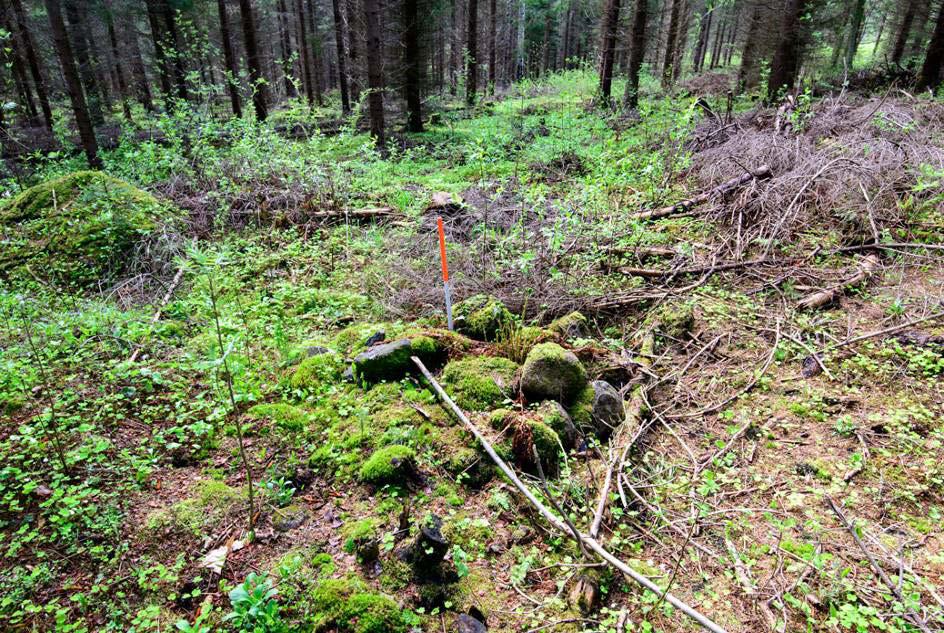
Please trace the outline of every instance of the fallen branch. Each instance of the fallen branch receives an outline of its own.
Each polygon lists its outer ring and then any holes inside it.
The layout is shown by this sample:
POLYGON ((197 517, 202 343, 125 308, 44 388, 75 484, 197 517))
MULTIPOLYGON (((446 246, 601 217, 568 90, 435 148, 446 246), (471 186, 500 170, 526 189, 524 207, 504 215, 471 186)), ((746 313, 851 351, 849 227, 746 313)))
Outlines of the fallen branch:
POLYGON ((320 211, 308 213, 306 218, 314 220, 347 219, 368 219, 380 216, 391 216, 398 215, 398 212, 391 207, 378 207, 374 208, 349 209, 330 211, 320 211))
POLYGON ((717 196, 724 196, 752 181, 769 179, 772 175, 770 169, 767 165, 763 165, 754 170, 729 180, 694 197, 666 207, 642 212, 631 215, 630 219, 640 220, 660 218, 687 212, 693 208, 702 204, 717 196))
POLYGON ((647 577, 637 572, 607 550, 595 539, 578 531, 575 536, 564 522, 539 501, 526 485, 520 480, 513 470, 495 451, 490 443, 481 432, 452 400, 431 374, 419 358, 413 356, 411 359, 440 399, 477 439, 491 459, 525 498, 550 524, 562 534, 580 539, 584 546, 594 551, 597 556, 637 583, 664 599, 704 628, 715 633, 727 633, 724 629, 704 615, 672 594, 662 589, 647 577))
MULTIPOLYGON (((610 489, 612 485, 614 472, 622 472, 629 453, 643 431, 642 421, 646 410, 646 399, 645 394, 648 375, 643 371, 643 381, 633 387, 629 402, 624 405, 624 420, 615 431, 609 447, 609 456, 604 484, 600 489, 595 512, 589 533, 591 537, 597 538, 606 509, 610 489)), ((654 336, 651 331, 646 337, 634 362, 644 368, 650 367, 654 348, 654 336)))
MULTIPOLYGON (((148 330, 145 336, 145 342, 149 337, 154 325, 160 318, 163 309, 170 300, 174 292, 181 281, 185 270, 184 266, 181 266, 176 273, 170 285, 158 305, 158 307, 151 319, 148 330)), ((136 361, 143 348, 139 345, 133 352, 128 362, 133 363, 136 361)))
POLYGON ((736 262, 725 262, 709 266, 691 267, 675 269, 650 269, 627 267, 618 268, 622 274, 650 278, 657 278, 681 275, 704 274, 712 274, 725 271, 751 267, 758 265, 785 265, 795 263, 797 259, 786 259, 761 258, 736 262))
POLYGON ((829 351, 841 348, 855 343, 885 335, 895 333, 921 323, 944 318, 944 310, 927 316, 916 319, 894 326, 871 332, 844 340, 837 343, 825 346, 821 352, 829 351))
POLYGON ((906 611, 906 614, 923 633, 930 633, 930 629, 917 612, 907 606, 907 602, 898 586, 890 579, 886 573, 878 564, 859 536, 855 527, 847 518, 832 498, 827 496, 827 501, 831 509, 849 532, 877 575, 889 589, 906 611))
POLYGON ((797 305, 797 309, 816 309, 831 303, 850 288, 868 280, 879 266, 879 259, 875 254, 870 254, 863 259, 855 273, 838 284, 807 296, 799 301, 797 305))

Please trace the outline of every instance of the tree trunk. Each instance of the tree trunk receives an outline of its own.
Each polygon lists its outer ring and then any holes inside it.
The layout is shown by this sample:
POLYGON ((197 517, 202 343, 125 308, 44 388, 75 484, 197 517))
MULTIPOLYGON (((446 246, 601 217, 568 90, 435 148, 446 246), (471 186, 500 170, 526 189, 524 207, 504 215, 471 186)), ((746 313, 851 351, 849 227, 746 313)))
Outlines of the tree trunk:
POLYGON ((755 85, 756 78, 754 77, 757 66, 756 53, 757 49, 761 23, 761 11, 759 6, 755 5, 752 10, 747 35, 742 52, 742 57, 737 80, 737 91, 742 92, 746 89, 755 85))
POLYGON ((345 13, 347 27, 348 43, 348 49, 351 65, 349 73, 350 84, 349 87, 352 101, 358 101, 360 92, 360 79, 358 74, 360 71, 358 63, 358 46, 357 31, 354 20, 356 0, 345 0, 345 13))
POLYGON ((160 4, 160 14, 163 20, 163 26, 167 41, 173 48, 174 53, 171 58, 172 63, 170 65, 177 94, 180 99, 184 101, 188 100, 188 91, 186 83, 186 74, 183 61, 184 57, 176 22, 176 11, 169 0, 163 0, 160 4))
POLYGON ((682 0, 681 4, 677 37, 673 59, 673 72, 672 76, 673 82, 678 81, 682 70, 685 55, 684 54, 688 43, 689 21, 690 21, 687 0, 682 0))
POLYGON ((852 15, 852 19, 849 29, 845 61, 847 71, 851 71, 859 43, 864 19, 865 0, 855 0, 852 15))
POLYGON ((321 84, 323 73, 321 45, 317 30, 316 11, 315 0, 308 0, 307 7, 307 14, 309 22, 309 28, 310 34, 308 44, 311 48, 310 53, 312 65, 311 77, 312 76, 315 101, 319 107, 323 106, 323 100, 321 84))
POLYGON ((635 0, 633 20, 631 29, 627 79, 623 99, 625 108, 632 109, 638 107, 639 74, 644 60, 646 49, 646 30, 648 15, 648 0, 635 0))
POLYGON ((138 39, 138 33, 136 27, 133 22, 129 24, 126 22, 123 26, 122 30, 125 34, 124 43, 128 47, 131 63, 131 71, 136 87, 138 99, 147 112, 152 112, 155 110, 153 102, 153 98, 139 44, 138 39))
POLYGON ((467 58, 466 81, 466 102, 468 106, 474 105, 477 96, 478 54, 477 46, 478 32, 478 0, 468 0, 467 58))
POLYGON ((693 57, 693 70, 697 73, 701 71, 708 43, 708 36, 710 32, 713 12, 712 0, 706 0, 700 16, 699 33, 693 57))
POLYGON ((301 53, 301 64, 307 102, 310 108, 314 106, 314 85, 315 79, 312 75, 309 54, 308 38, 307 33, 305 13, 303 0, 296 0, 296 14, 298 30, 299 49, 301 53))
POLYGON ((128 122, 132 122, 132 118, 128 94, 128 82, 124 68, 121 63, 120 49, 114 25, 114 15, 110 0, 104 0, 105 18, 108 35, 114 66, 115 76, 122 105, 123 115, 128 122))
POLYGON ((663 89, 668 89, 671 85, 674 74, 674 65, 676 42, 678 35, 681 7, 684 0, 672 0, 665 46, 662 70, 662 85, 663 89))
POLYGON ((729 31, 728 41, 724 53, 724 59, 723 63, 725 67, 730 66, 736 39, 738 33, 740 12, 735 12, 733 22, 729 31))
POLYGON ((898 65, 901 61, 910 36, 916 11, 916 0, 907 0, 907 4, 905 8, 905 12, 900 23, 892 53, 891 62, 898 65))
POLYGON ((333 17, 336 43, 337 53, 338 75, 338 80, 342 105, 342 112, 345 117, 350 114, 351 108, 348 87, 348 82, 342 20, 339 0, 332 0, 333 17))
POLYGON ((518 0, 518 18, 516 26, 515 55, 515 79, 520 79, 524 76, 525 68, 525 37, 526 7, 525 0, 518 0))
POLYGON ((411 132, 423 132, 421 101, 422 63, 420 47, 420 21, 418 0, 403 0, 402 6, 403 16, 403 43, 405 58, 405 84, 404 88, 408 112, 408 118, 407 129, 411 132))
POLYGON ((383 52, 383 46, 381 32, 379 0, 363 0, 363 5, 366 24, 366 49, 368 88, 369 88, 368 105, 371 134, 374 138, 378 149, 382 154, 386 154, 384 114, 384 81, 382 64, 383 52))
POLYGON ((157 66, 161 90, 165 103, 165 109, 171 110, 173 105, 172 85, 166 52, 160 26, 160 8, 161 0, 146 0, 147 16, 154 49, 155 62, 157 66))
POLYGON ((265 121, 268 115, 265 79, 262 70, 256 37, 256 29, 251 0, 239 0, 242 28, 249 72, 254 110, 259 121, 265 121))
POLYGON ((73 54, 61 13, 60 0, 44 0, 54 44, 61 68, 79 132, 84 151, 90 166, 99 170, 103 165, 98 155, 98 146, 79 76, 77 71, 73 54))
POLYGON ((607 0, 603 12, 600 30, 601 37, 600 44, 600 60, 599 81, 600 103, 607 108, 610 104, 617 32, 619 24, 620 0, 607 0))
POLYGON ((490 0, 489 46, 488 93, 493 96, 495 92, 496 74, 496 56, 497 6, 496 0, 490 0))
POLYGON ((876 40, 873 47, 872 56, 874 58, 878 50, 881 43, 887 21, 888 15, 887 11, 882 11, 882 14, 877 33, 876 40))
POLYGON ((88 39, 85 35, 85 28, 75 0, 65 0, 64 5, 66 16, 72 35, 72 49, 74 53, 74 59, 77 64, 81 82, 87 99, 87 107, 94 125, 102 125, 105 121, 102 106, 102 99, 96 79, 93 71, 89 54, 88 39))
MULTIPOLYGON (((293 53, 291 45, 289 18, 284 0, 278 0, 276 9, 277 13, 276 17, 279 32, 280 46, 281 62, 280 66, 283 74, 283 80, 286 96, 289 99, 297 96, 297 91, 292 80, 293 74, 293 66, 292 57, 293 53)), ((299 47, 301 50, 304 46, 304 40, 299 40, 299 47)), ((305 74, 303 70, 302 77, 304 82, 305 74)), ((307 91, 311 88, 305 88, 307 91)))
POLYGON ((228 12, 225 0, 217 0, 222 44, 225 68, 225 79, 231 104, 231 110, 234 117, 242 118, 242 108, 239 90, 239 72, 237 62, 234 54, 231 36, 228 12))
POLYGON ((45 126, 51 130, 53 123, 52 114, 40 61, 36 51, 23 8, 21 0, 12 0, 12 5, 22 44, 42 112, 45 126))
POLYGON ((944 61, 944 5, 942 5, 938 13, 935 27, 919 77, 917 89, 935 89, 941 84, 941 77, 942 61, 944 61))
MULTIPOLYGON (((25 69, 24 65, 15 36, 9 46, 3 47, 0 51, 4 64, 10 66, 14 84, 16 89, 19 94, 19 98, 26 111, 27 117, 31 125, 36 125, 40 112, 37 110, 25 69)), ((0 24, 4 30, 10 33, 15 33, 13 26, 4 18, 0 24)))
POLYGON ((767 99, 770 103, 781 97, 783 92, 792 90, 797 78, 798 71, 800 64, 802 29, 801 21, 806 7, 807 0, 789 0, 783 19, 780 37, 771 65, 769 78, 767 99))

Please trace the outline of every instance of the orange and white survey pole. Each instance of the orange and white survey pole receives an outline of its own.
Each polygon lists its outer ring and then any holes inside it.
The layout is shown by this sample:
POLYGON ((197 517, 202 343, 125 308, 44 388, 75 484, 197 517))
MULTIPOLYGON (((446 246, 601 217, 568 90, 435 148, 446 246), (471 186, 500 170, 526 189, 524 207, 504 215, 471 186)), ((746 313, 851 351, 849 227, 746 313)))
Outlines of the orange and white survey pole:
POLYGON ((454 328, 453 323, 451 296, 446 250, 444 227, 442 217, 438 216, 437 221, 442 271, 445 303, 448 327, 451 332, 454 328))

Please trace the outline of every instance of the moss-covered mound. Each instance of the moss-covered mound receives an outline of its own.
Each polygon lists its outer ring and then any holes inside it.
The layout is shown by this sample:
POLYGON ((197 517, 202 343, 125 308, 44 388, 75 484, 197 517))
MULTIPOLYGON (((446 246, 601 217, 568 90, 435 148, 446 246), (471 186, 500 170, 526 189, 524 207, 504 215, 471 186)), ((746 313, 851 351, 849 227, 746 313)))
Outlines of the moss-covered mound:
POLYGON ((478 356, 449 362, 443 370, 442 383, 461 409, 473 411, 486 411, 499 406, 510 393, 518 367, 516 363, 506 358, 478 356))
POLYGON ((24 191, 0 206, 0 275, 14 277, 35 276, 68 286, 83 286, 111 278, 120 270, 128 253, 141 238, 155 229, 163 211, 162 205, 151 195, 122 181, 99 172, 79 171, 38 185, 24 191))
POLYGON ((391 445, 375 451, 363 464, 359 472, 359 477, 363 482, 373 484, 397 484, 404 483, 414 471, 415 461, 415 451, 407 446, 399 445, 391 445))
POLYGON ((304 429, 309 419, 308 412, 287 403, 267 403, 253 406, 247 413, 248 418, 257 421, 271 420, 278 428, 288 431, 300 431, 304 429))
POLYGON ((547 342, 537 345, 528 354, 522 372, 521 387, 526 396, 533 401, 552 399, 562 402, 571 402, 587 384, 587 372, 577 357, 571 352, 554 343, 547 342))
POLYGON ((363 582, 353 578, 325 580, 316 587, 311 596, 312 605, 315 611, 315 630, 325 630, 334 629, 343 633, 401 633, 406 630, 401 611, 394 600, 385 595, 369 592, 363 582))
POLYGON ((454 311, 456 330, 472 338, 485 341, 494 340, 501 328, 513 321, 513 316, 499 300, 493 297, 481 294, 472 296, 457 304, 454 311))

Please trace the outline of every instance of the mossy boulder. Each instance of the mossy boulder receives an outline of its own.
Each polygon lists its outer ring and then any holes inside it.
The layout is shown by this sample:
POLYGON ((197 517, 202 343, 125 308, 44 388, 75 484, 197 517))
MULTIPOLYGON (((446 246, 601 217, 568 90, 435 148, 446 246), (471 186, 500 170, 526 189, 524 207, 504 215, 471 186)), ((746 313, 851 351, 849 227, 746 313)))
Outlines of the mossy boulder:
POLYGON ((377 536, 377 520, 367 518, 347 524, 342 531, 345 537, 344 550, 350 554, 355 554, 360 562, 365 563, 375 561, 379 554, 379 540, 377 536))
POLYGON ((509 359, 497 357, 476 356, 453 361, 446 365, 442 374, 442 382, 447 391, 461 409, 471 411, 486 411, 500 405, 511 393, 518 365, 509 359))
POLYGON ((247 413, 248 418, 258 421, 269 420, 282 430, 294 432, 303 430, 309 421, 309 416, 307 412, 295 406, 285 403, 267 403, 253 406, 247 413))
POLYGON ((415 473, 415 451, 411 448, 401 445, 391 445, 375 451, 362 465, 359 471, 359 477, 362 482, 378 485, 387 484, 403 484, 415 473))
POLYGON ((513 321, 513 316, 503 304, 495 297, 479 294, 465 299, 456 305, 454 311, 454 320, 456 331, 478 340, 494 340, 499 331, 505 326, 513 321))
POLYGON ((356 578, 341 578, 323 580, 311 593, 311 605, 315 613, 314 620, 314 630, 319 631, 335 629, 341 633, 403 633, 406 629, 401 610, 393 599, 385 595, 368 591, 365 584, 356 578))
POLYGON ((548 326, 548 330, 565 338, 577 338, 586 336, 588 322, 586 317, 578 311, 574 311, 551 322, 548 326))
POLYGON ((532 446, 536 449, 544 474, 548 477, 556 477, 559 473, 559 465, 563 455, 562 444, 558 435, 548 426, 542 422, 534 420, 528 420, 517 426, 513 439, 513 450, 517 463, 528 472, 536 475, 539 471, 533 455, 532 446))
POLYGON ((127 256, 139 240, 156 229, 161 218, 167 215, 167 209, 147 192, 100 172, 80 171, 45 182, 28 189, 0 205, 0 275, 13 277, 38 276, 66 286, 86 286, 114 278, 127 260, 127 256))
POLYGON ((274 511, 272 517, 272 524, 274 529, 280 532, 287 532, 301 526, 309 517, 308 511, 301 505, 292 504, 284 508, 279 508, 274 511))
POLYGON ((527 398, 532 401, 555 400, 562 402, 571 402, 587 384, 587 372, 577 356, 555 343, 547 342, 536 346, 527 354, 521 377, 521 388, 527 398))
POLYGON ((367 383, 373 383, 385 380, 399 380, 416 369, 411 357, 416 355, 424 364, 436 366, 445 354, 445 349, 434 337, 423 335, 418 335, 411 338, 402 338, 392 342, 372 346, 354 358, 353 369, 356 376, 367 383))
POLYGON ((494 474, 495 470, 491 460, 480 451, 470 447, 458 447, 451 450, 444 465, 445 470, 455 477, 457 481, 472 488, 479 488, 489 481, 494 474))
POLYGON ((570 407, 569 412, 574 422, 579 429, 596 434, 602 440, 607 440, 615 429, 624 421, 625 411, 623 399, 617 390, 606 381, 594 381, 581 392, 570 407))
POLYGON ((289 380, 290 386, 295 389, 301 389, 311 391, 316 390, 319 386, 336 382, 340 379, 343 369, 343 363, 340 356, 330 351, 325 353, 321 353, 308 356, 296 367, 289 380))
POLYGON ((565 449, 569 449, 575 446, 578 435, 578 431, 571 417, 561 404, 555 401, 545 401, 538 407, 537 412, 540 417, 542 422, 553 430, 558 436, 565 449))

